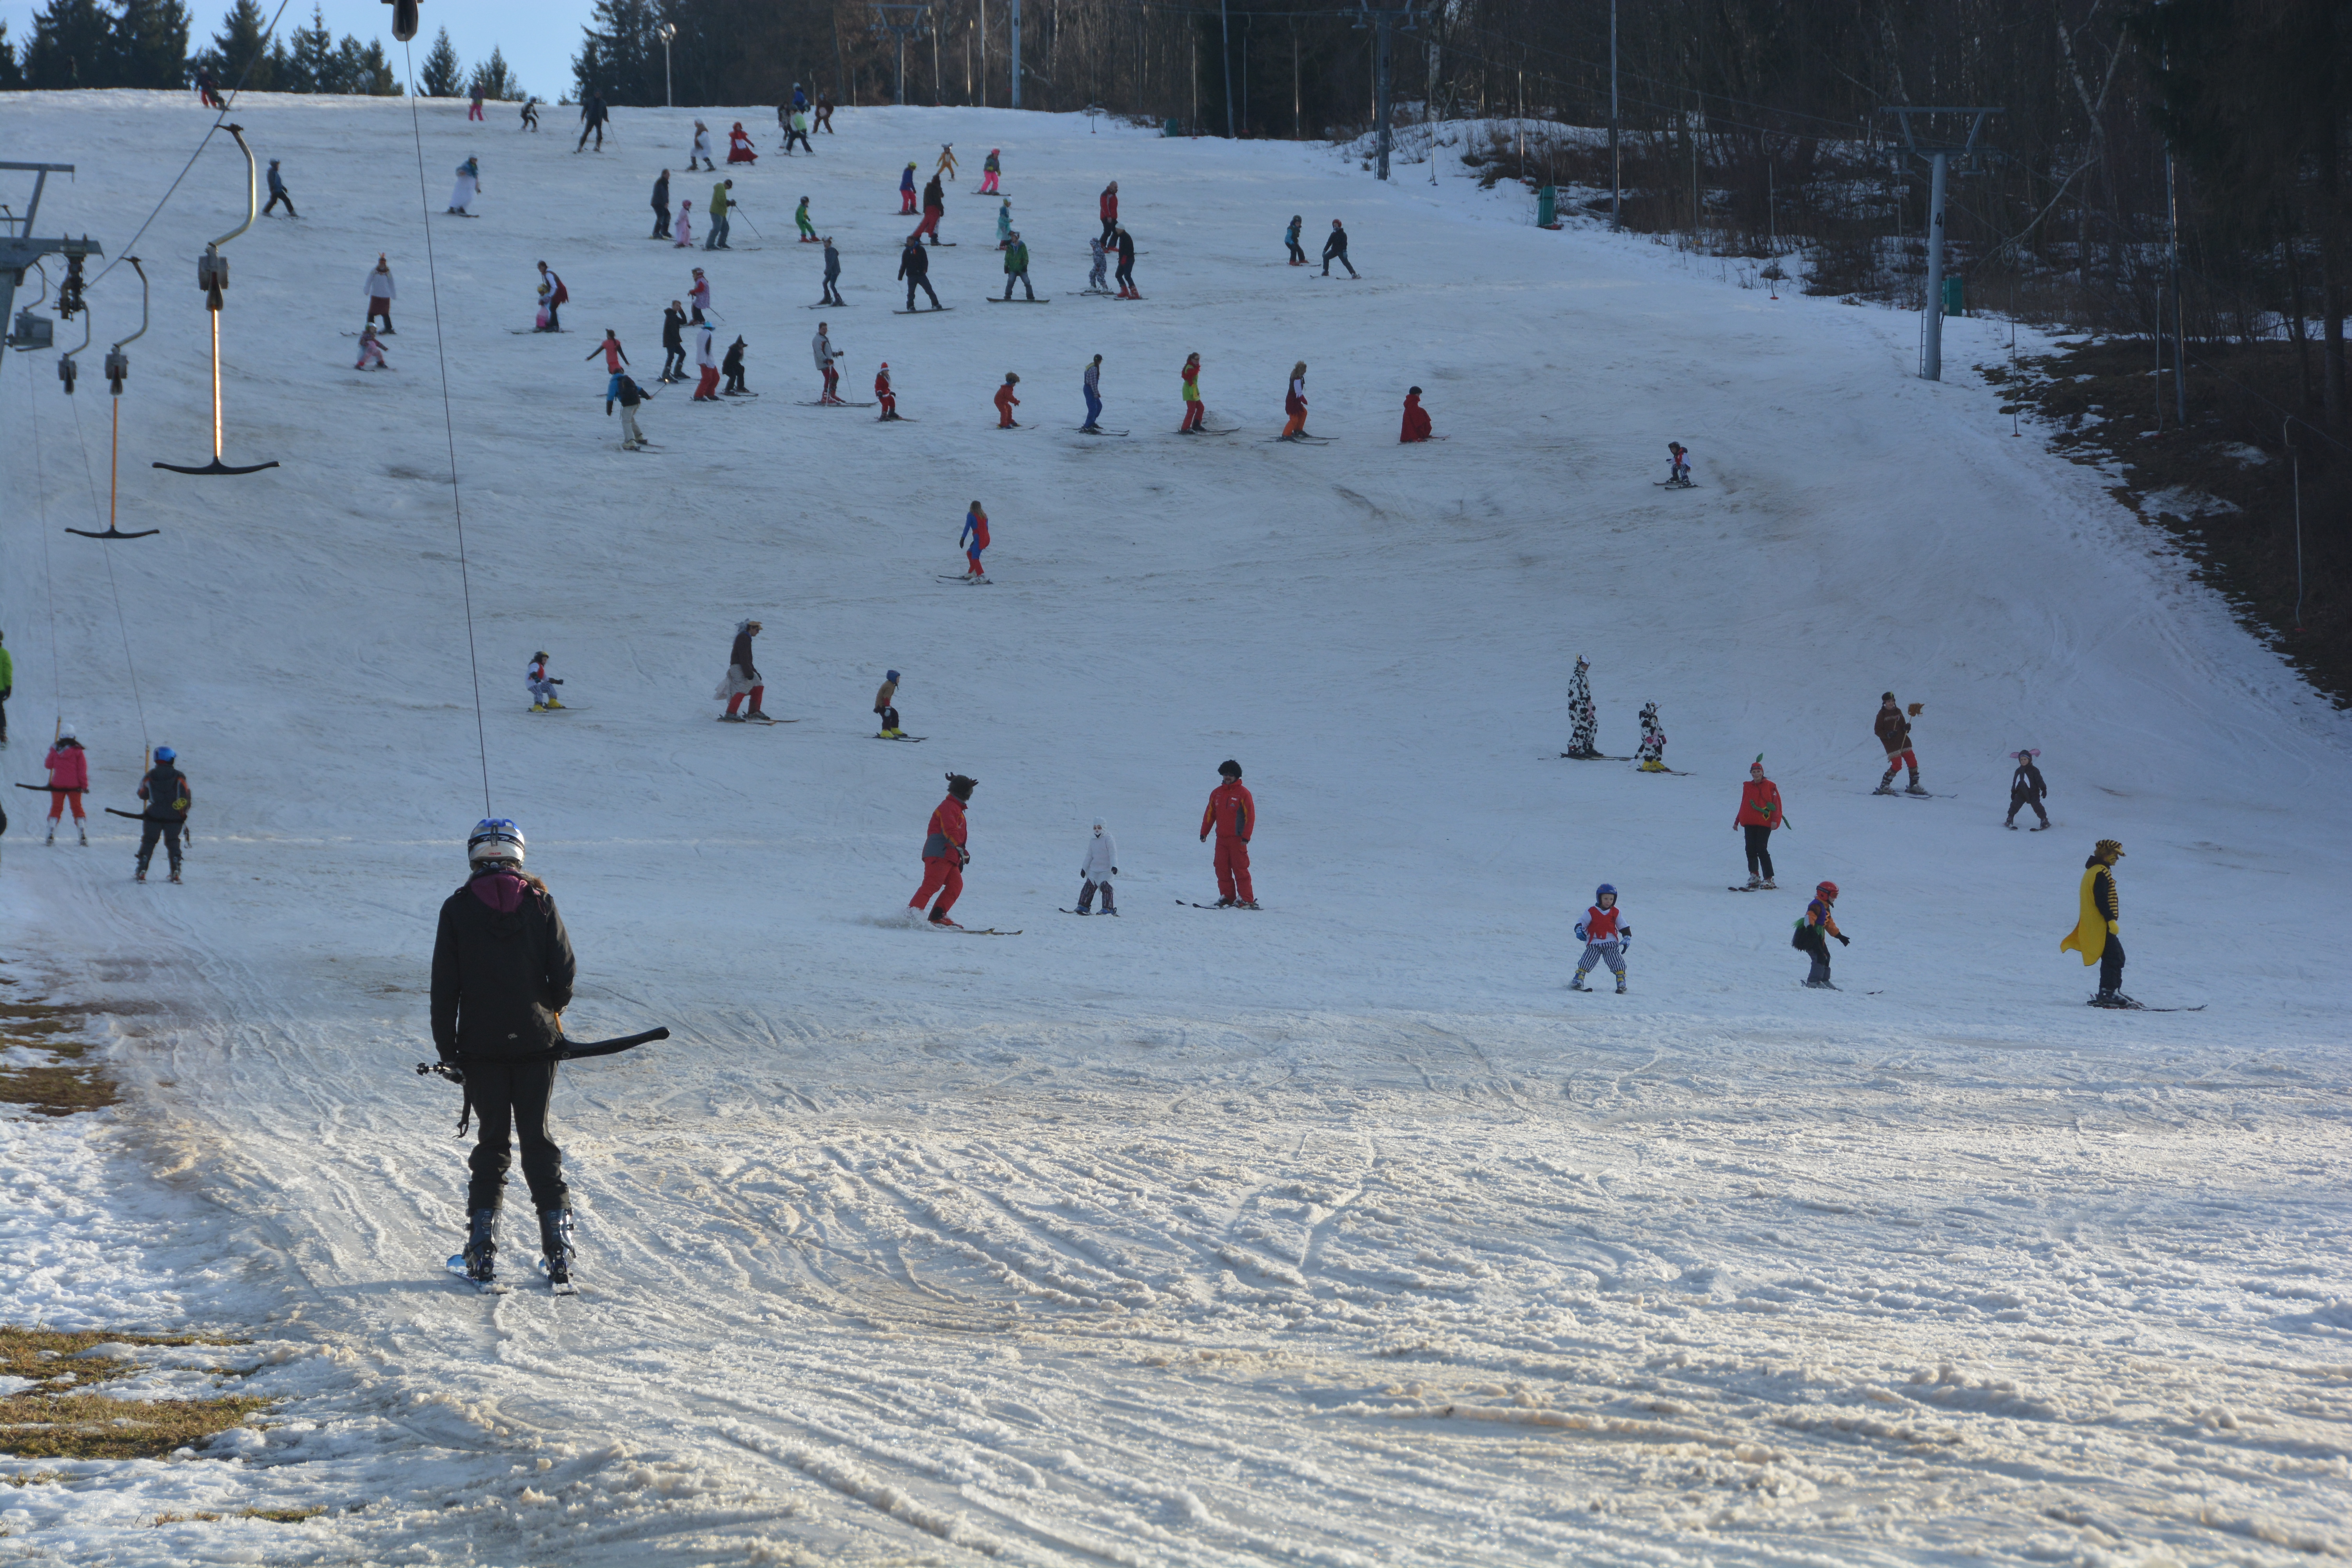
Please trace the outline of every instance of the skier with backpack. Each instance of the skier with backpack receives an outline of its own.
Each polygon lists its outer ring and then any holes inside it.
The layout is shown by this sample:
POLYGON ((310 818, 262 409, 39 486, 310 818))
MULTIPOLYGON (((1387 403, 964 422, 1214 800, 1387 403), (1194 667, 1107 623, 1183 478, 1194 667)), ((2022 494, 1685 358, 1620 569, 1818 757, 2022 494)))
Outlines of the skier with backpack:
POLYGON ((1840 892, 1835 882, 1824 881, 1817 885, 1814 895, 1792 933, 1791 947, 1811 956, 1811 964, 1805 984, 1811 988, 1838 989, 1832 983, 1827 941, 1832 937, 1843 945, 1850 945, 1850 940, 1840 931, 1834 919, 1834 906, 1840 892))
POLYGON ((2035 763, 2040 752, 2033 748, 2023 748, 2009 755, 2018 764, 2012 777, 2010 804, 2003 826, 2015 830, 2016 817, 2021 808, 2030 806, 2039 820, 2032 831, 2047 830, 2052 824, 2042 802, 2047 793, 2043 778, 2035 763))
POLYGON ((539 1221, 543 1262, 551 1286, 569 1288, 572 1226, 561 1150, 550 1135, 548 1115, 563 1038, 562 1016, 573 994, 577 963, 563 921, 542 880, 523 871, 525 837, 511 819, 485 819, 467 839, 468 879, 441 906, 431 964, 431 1026, 440 1062, 461 1076, 468 1110, 480 1117, 476 1145, 468 1160, 467 1235, 457 1262, 467 1279, 486 1288, 496 1285, 496 1228, 514 1142, 520 1142, 523 1173, 539 1221))
POLYGON ((925 905, 930 905, 927 922, 935 927, 962 929, 948 916, 962 889, 962 870, 969 865, 967 806, 977 780, 952 772, 946 775, 947 793, 929 818, 922 852, 925 872, 918 892, 907 906, 909 923, 924 919, 925 905))
POLYGON ((158 837, 162 838, 167 852, 170 883, 182 882, 182 833, 192 801, 192 785, 176 766, 176 752, 171 746, 158 746, 153 752, 153 763, 136 790, 142 803, 142 833, 133 880, 144 883, 158 837))
POLYGON ((1603 883, 1596 889, 1593 903, 1574 929, 1576 936, 1586 943, 1585 951, 1571 980, 1570 990, 1590 991, 1584 978, 1598 964, 1605 963, 1616 978, 1616 994, 1624 994, 1627 989, 1627 973, 1622 953, 1630 946, 1631 928, 1618 907, 1619 895, 1613 885, 1603 883))

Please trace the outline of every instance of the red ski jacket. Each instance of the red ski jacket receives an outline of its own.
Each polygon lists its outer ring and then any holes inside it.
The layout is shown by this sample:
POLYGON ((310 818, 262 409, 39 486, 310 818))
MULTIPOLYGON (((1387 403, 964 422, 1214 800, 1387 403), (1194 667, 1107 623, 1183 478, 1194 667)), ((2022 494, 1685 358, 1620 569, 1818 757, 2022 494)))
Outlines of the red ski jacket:
POLYGON ((969 836, 964 805, 951 795, 945 797, 930 816, 922 857, 927 859, 944 858, 962 858, 969 836))
POLYGON ((1246 844, 1254 833, 1255 822, 1254 799, 1245 786, 1236 778, 1223 783, 1211 795, 1202 818, 1201 836, 1205 838, 1213 826, 1219 839, 1236 838, 1246 844))
POLYGON ((992 401, 1002 416, 1009 418, 1011 407, 1019 405, 1020 401, 1013 392, 1011 384, 1001 384, 994 394, 992 401))
POLYGON ((1776 784, 1769 780, 1751 781, 1743 785, 1741 804, 1735 820, 1737 826, 1760 826, 1776 828, 1781 826, 1782 816, 1781 802, 1776 784))
POLYGON ((1405 398, 1400 442, 1407 443, 1429 439, 1432 434, 1432 421, 1430 416, 1422 408, 1418 395, 1410 395, 1405 398))
POLYGON ((1102 221, 1107 224, 1116 223, 1118 212, 1118 201, 1116 194, 1107 189, 1099 198, 1099 214, 1102 221))

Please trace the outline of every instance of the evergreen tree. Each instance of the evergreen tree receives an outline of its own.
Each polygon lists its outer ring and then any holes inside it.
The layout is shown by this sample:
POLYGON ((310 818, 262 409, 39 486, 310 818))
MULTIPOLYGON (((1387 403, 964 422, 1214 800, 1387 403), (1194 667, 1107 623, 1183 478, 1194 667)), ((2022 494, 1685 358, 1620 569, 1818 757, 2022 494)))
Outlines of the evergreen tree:
MULTIPOLYGON (((614 104, 658 105, 663 101, 663 47, 656 31, 665 19, 676 19, 680 32, 677 43, 681 84, 690 79, 689 63, 694 58, 693 21, 682 5, 674 15, 647 0, 597 0, 581 54, 575 57, 574 74, 580 99, 600 90, 614 104)), ((687 104, 703 101, 682 87, 678 98, 687 104)))
POLYGON ((356 37, 347 35, 339 47, 336 65, 338 79, 345 84, 336 90, 355 94, 377 96, 398 96, 401 89, 380 42, 372 39, 362 47, 356 37))
POLYGON ((324 24, 322 12, 314 1, 313 22, 309 27, 297 26, 271 56, 274 89, 291 92, 331 93, 349 90, 337 81, 335 46, 332 34, 324 24))
POLYGON ((0 20, 0 90, 19 90, 26 85, 15 47, 7 37, 7 25, 5 20, 0 20))
POLYGON ((445 26, 438 31, 421 72, 421 84, 424 96, 452 97, 457 94, 463 77, 461 63, 445 26))
POLYGON ((273 86, 270 58, 263 44, 268 19, 257 0, 235 0, 220 31, 214 37, 212 45, 194 63, 213 72, 224 94, 241 86, 245 91, 269 90, 273 86))
POLYGON ((51 0, 46 10, 34 13, 32 35, 26 46, 24 72, 28 86, 37 89, 95 88, 111 85, 114 48, 112 20, 95 0, 51 0))
POLYGON ((478 92, 484 99, 500 101, 518 101, 525 96, 519 82, 495 46, 488 60, 473 69, 468 87, 469 92, 478 92))
POLYGON ((118 0, 121 8, 113 25, 113 66, 109 85, 164 90, 184 87, 188 79, 189 13, 182 0, 118 0))

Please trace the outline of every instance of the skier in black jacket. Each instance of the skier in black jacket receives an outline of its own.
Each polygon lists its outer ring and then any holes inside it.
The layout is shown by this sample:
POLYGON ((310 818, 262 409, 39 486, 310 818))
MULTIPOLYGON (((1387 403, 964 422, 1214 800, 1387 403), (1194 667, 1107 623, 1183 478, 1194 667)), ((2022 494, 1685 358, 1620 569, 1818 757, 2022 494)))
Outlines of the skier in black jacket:
POLYGON ((666 361, 659 378, 664 384, 685 381, 685 350, 682 339, 683 329, 688 319, 681 301, 674 300, 663 316, 662 340, 666 353, 666 361))
POLYGON ((2011 754, 2018 765, 2012 778, 2011 800, 2004 826, 2013 829, 2020 808, 2030 806, 2040 820, 2034 832, 2051 827, 2050 819, 2042 803, 2046 796, 2046 785, 2034 760, 2038 755, 2038 749, 2026 748, 2011 754))
POLYGON ((655 183, 651 197, 651 205, 656 216, 655 227, 650 237, 657 239, 671 239, 669 204, 669 170, 664 169, 655 183))
POLYGON ((1322 250, 1322 275, 1328 277, 1332 261, 1337 260, 1346 268, 1351 279, 1358 276, 1348 256, 1348 237, 1341 220, 1333 219, 1331 234, 1328 237, 1322 250))
POLYGON ((723 395, 751 395, 745 379, 744 356, 747 344, 740 335, 724 353, 721 365, 722 372, 727 379, 723 395))
POLYGON ((907 312, 915 310, 915 291, 919 286, 930 298, 932 310, 943 309, 936 293, 928 281, 929 260, 926 249, 918 235, 909 237, 902 250, 901 264, 897 276, 907 282, 907 312))
POLYGON ((440 1060, 462 1071, 469 1106, 480 1118, 478 1142, 469 1159, 468 1235, 463 1252, 468 1278, 483 1284, 495 1279, 495 1224, 511 1157, 509 1137, 520 1142, 523 1171, 540 1222, 543 1252, 553 1283, 568 1283, 571 1218, 560 1149, 548 1134, 547 1119, 562 1035, 562 1013, 572 998, 577 963, 562 919, 542 881, 523 872, 524 836, 510 819, 479 822, 468 841, 469 881, 446 900, 440 911, 431 972, 431 1026, 440 1060))
POLYGON ((169 881, 181 883, 182 854, 181 835, 192 799, 192 789, 184 774, 176 768, 176 752, 167 745, 154 749, 154 763, 138 787, 137 795, 143 803, 142 837, 137 858, 135 880, 144 882, 158 838, 165 843, 170 868, 169 881))

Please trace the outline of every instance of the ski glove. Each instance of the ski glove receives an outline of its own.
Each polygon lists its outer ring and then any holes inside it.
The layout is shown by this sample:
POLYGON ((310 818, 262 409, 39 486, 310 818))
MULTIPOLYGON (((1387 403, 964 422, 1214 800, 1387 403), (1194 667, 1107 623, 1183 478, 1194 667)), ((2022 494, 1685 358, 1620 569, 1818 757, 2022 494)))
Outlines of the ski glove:
POLYGON ((1580 922, 1574 928, 1574 934, 1579 941, 1589 941, 1585 923, 1580 922))
POLYGON ((1841 933, 1836 936, 1842 946, 1851 946, 1850 939, 1841 933))

